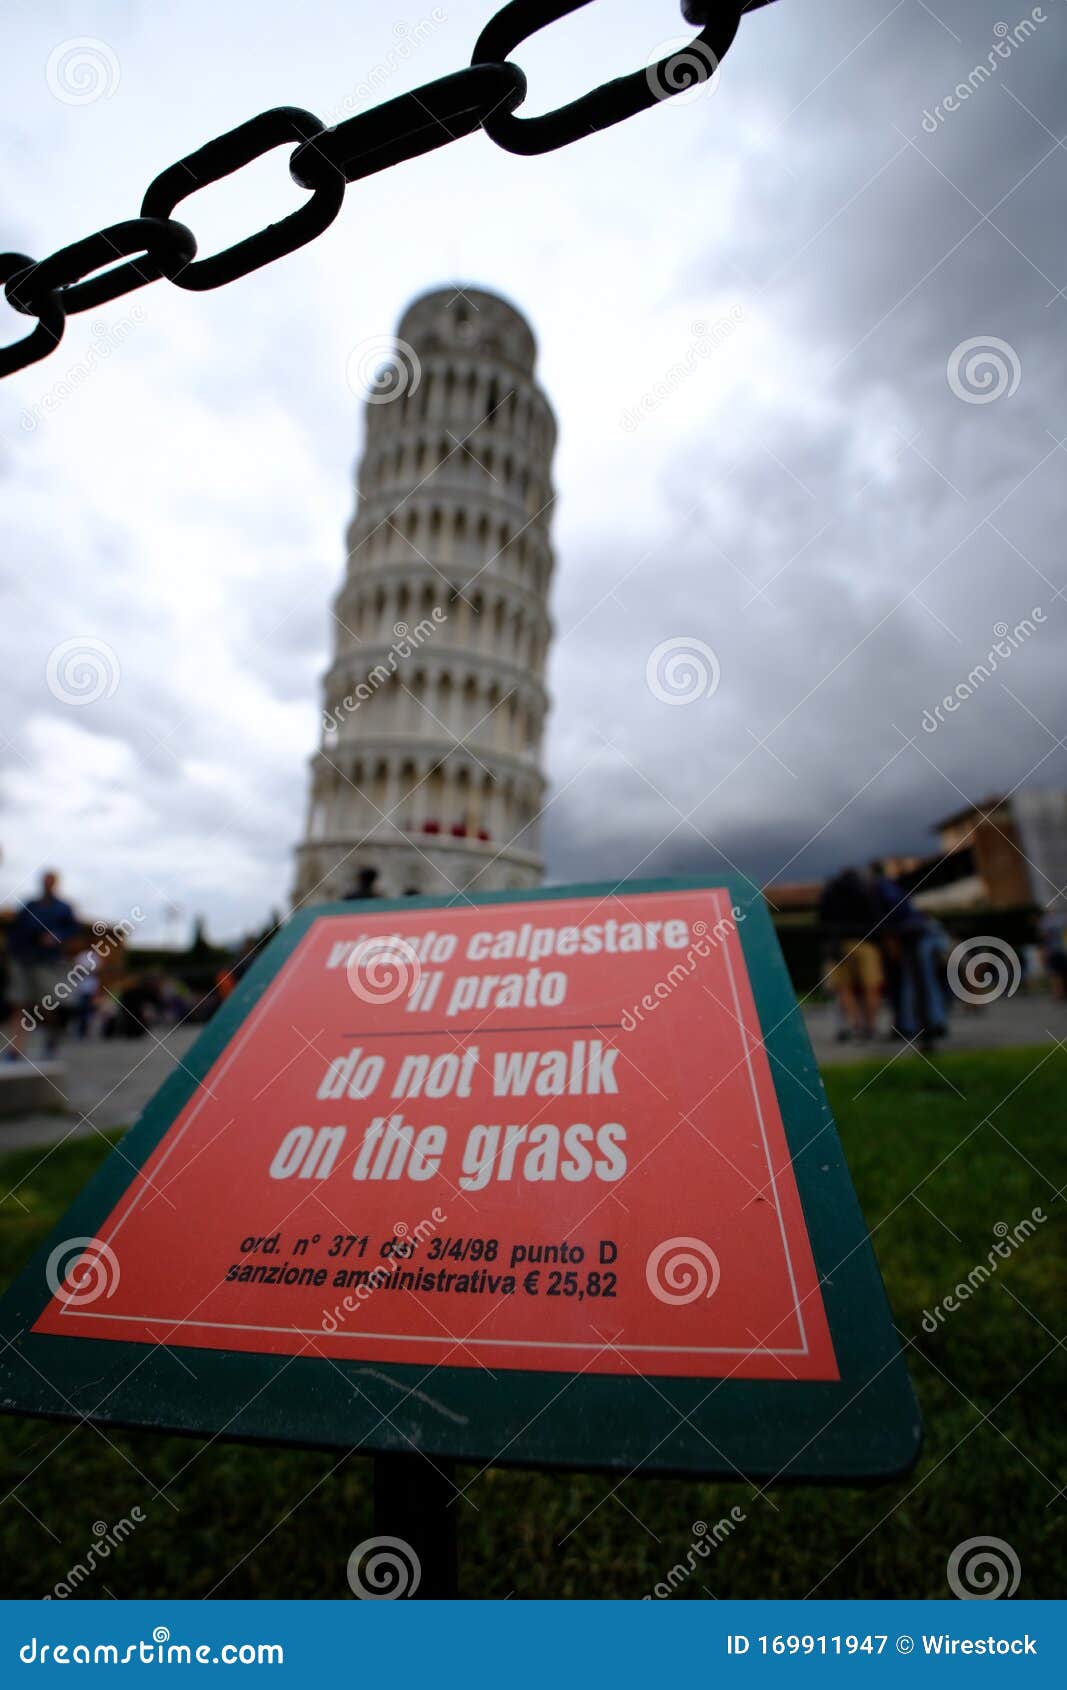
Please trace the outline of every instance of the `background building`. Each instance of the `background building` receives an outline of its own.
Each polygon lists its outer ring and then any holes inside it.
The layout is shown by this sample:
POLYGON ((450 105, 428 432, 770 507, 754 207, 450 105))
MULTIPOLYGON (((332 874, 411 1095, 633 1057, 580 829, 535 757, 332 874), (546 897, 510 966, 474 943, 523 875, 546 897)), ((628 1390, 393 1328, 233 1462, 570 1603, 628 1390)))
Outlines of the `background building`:
POLYGON ((322 742, 312 761, 307 833, 298 851, 295 903, 346 896, 372 870, 384 895, 530 887, 542 878, 538 823, 545 785, 539 760, 548 701, 542 681, 551 628, 546 602, 554 565, 548 530, 554 498, 550 476, 556 430, 553 413, 534 377, 536 342, 523 316, 503 299, 481 290, 438 289, 416 300, 400 319, 394 351, 375 379, 366 407, 366 436, 344 581, 334 604, 334 657, 325 677, 322 742))
POLYGON ((994 908, 1030 904, 1040 907, 1067 907, 1067 791, 1023 787, 1006 796, 995 796, 957 811, 936 825, 940 843, 948 862, 959 866, 952 887, 957 903, 984 903, 994 908))

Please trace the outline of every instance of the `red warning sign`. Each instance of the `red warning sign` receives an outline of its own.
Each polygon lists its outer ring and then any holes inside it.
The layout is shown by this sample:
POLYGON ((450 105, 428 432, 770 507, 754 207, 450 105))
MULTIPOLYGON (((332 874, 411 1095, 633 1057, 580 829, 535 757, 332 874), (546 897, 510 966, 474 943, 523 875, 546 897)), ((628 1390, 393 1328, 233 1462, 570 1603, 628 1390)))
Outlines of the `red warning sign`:
POLYGON ((75 1256, 33 1331, 141 1342, 421 1365, 679 1376, 835 1380, 839 1375, 739 937, 726 891, 694 890, 375 913, 328 914, 316 919, 99 1230, 75 1256))

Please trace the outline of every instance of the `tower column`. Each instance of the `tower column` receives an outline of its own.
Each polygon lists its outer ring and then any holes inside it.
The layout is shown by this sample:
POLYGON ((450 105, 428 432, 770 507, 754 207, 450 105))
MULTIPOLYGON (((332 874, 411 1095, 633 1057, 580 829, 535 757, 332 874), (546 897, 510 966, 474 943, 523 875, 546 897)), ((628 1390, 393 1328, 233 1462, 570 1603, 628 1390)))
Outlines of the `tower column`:
POLYGON ((384 363, 395 384, 377 390, 364 409, 365 438, 344 583, 337 597, 333 660, 324 698, 338 725, 323 735, 322 751, 348 778, 335 777, 325 759, 313 765, 305 839, 298 849, 294 903, 343 894, 367 868, 377 871, 380 892, 523 889, 540 883, 542 865, 527 821, 542 805, 541 735, 548 706, 542 675, 551 629, 546 603, 551 576, 551 465, 556 433, 553 413, 534 375, 536 348, 530 329, 517 309, 487 290, 443 288, 418 298, 399 320, 397 357, 384 363), (361 700, 354 711, 339 708, 346 693, 361 700))

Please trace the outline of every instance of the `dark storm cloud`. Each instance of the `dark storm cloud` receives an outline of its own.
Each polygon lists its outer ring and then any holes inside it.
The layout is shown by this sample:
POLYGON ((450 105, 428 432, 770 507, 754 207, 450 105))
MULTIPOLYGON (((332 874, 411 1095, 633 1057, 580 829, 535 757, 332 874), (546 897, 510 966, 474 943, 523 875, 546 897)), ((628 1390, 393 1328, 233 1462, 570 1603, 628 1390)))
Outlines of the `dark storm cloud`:
MULTIPOLYGON (((24 426, 86 352, 84 320, 0 411, 0 465, 9 516, 0 562, 13 612, 1 630, 9 746, 6 858, 26 874, 60 837, 91 869, 94 904, 122 909, 142 864, 160 893, 208 911, 216 933, 248 927, 289 888, 291 844, 300 832, 361 423, 345 365, 352 347, 391 332, 406 298, 459 272, 514 296, 531 317, 561 429, 546 855, 554 879, 738 867, 758 880, 805 877, 882 850, 930 848, 930 824, 962 803, 1019 781, 1067 785, 1063 733, 1062 396, 1067 375, 1061 69, 1067 50, 1064 0, 929 131, 923 121, 1031 9, 1020 0, 783 0, 746 20, 716 93, 642 118, 546 160, 513 160, 481 140, 357 186, 333 228, 315 246, 216 295, 143 290, 146 320, 72 398, 24 426), (49 654, 76 635, 105 641, 118 657, 120 685, 89 708, 72 708, 47 688, 49 654), (676 637, 704 643, 720 666, 714 693, 677 708, 655 697, 646 672, 653 648, 676 637), (1012 396, 970 405, 949 387, 953 349, 979 335, 1006 341, 1020 377, 1012 396), (987 655, 998 622, 1014 626, 1038 605, 1046 619, 955 715, 927 733, 923 717, 987 655), (671 391, 628 431, 619 419, 672 365, 671 391), (695 325, 726 321, 730 333, 693 356, 695 325)), ((111 18, 124 78, 117 98, 79 112, 58 105, 42 84, 51 26, 27 12, 8 158, 20 187, 5 219, 10 244, 41 251, 137 204, 145 173, 139 100, 152 89, 151 170, 261 107, 295 97, 324 111, 338 98, 337 68, 303 37, 246 59, 243 8, 231 9, 205 66, 199 16, 148 18, 135 38, 111 18)), ((403 83, 451 69, 476 9, 460 5, 403 83)), ((293 208, 278 159, 237 213, 248 230, 293 208)), ((618 70, 647 44, 644 7, 619 9, 618 70)), ((358 47, 370 64, 390 46, 390 19, 365 8, 358 47)), ((549 51, 530 64, 547 105, 555 75, 549 51)), ((212 248, 207 194, 187 214, 212 248)), ((349 13, 323 8, 349 40, 349 13)))
MULTIPOLYGON (((1066 575, 1057 545, 1065 461, 1055 442, 1064 379, 1065 236, 1049 202, 1063 193, 1064 155, 1040 124, 1055 126, 1066 19, 1054 0, 1035 29, 931 135, 921 120, 992 48, 1005 7, 945 2, 934 19, 919 6, 844 5, 763 20, 768 54, 744 85, 790 116, 771 147, 750 144, 729 242, 718 231, 677 282, 676 296, 699 317, 704 293, 726 284, 800 350, 801 384, 740 408, 726 432, 681 442, 660 475, 665 509, 687 515, 653 554, 557 654, 558 690, 580 697, 588 732, 566 759, 575 765, 600 734, 620 750, 559 796, 548 815, 551 862, 564 879, 597 854, 606 873, 713 869, 719 852, 757 878, 801 878, 879 851, 932 848, 931 825, 949 810, 1017 783, 1064 784, 1062 688, 1066 575), (645 658, 658 639, 686 634, 713 647, 723 671, 716 695, 679 708, 656 703, 645 687, 645 658), (961 341, 1001 338, 1020 371, 1018 390, 989 404, 969 404, 950 389, 947 364, 961 341), (1037 606, 1045 620, 955 715, 926 732, 923 715, 985 659, 1001 623, 1013 627, 1037 606), (883 18, 881 25, 819 89, 816 80, 883 18), (624 728, 604 701, 626 692, 624 728)), ((564 592, 565 623, 589 610, 564 592)), ((644 548, 618 558, 622 575, 644 548)))

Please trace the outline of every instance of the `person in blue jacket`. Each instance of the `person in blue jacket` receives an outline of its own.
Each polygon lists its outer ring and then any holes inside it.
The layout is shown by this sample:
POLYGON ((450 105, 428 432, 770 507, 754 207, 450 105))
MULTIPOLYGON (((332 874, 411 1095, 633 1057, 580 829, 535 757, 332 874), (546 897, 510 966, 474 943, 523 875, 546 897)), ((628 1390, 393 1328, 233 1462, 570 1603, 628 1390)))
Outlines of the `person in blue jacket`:
POLYGON ((881 861, 869 864, 869 878, 882 914, 880 929, 886 957, 894 1033, 910 1042, 918 1039, 922 1051, 929 1052, 946 1032, 946 1008, 942 982, 941 943, 935 927, 898 883, 887 875, 881 861))
POLYGON ((55 990, 69 968, 68 958, 80 931, 72 906, 58 895, 59 876, 51 869, 43 874, 40 895, 19 907, 8 932, 9 996, 14 1016, 13 1031, 6 1055, 9 1059, 21 1058, 23 1038, 28 1020, 44 1027, 47 1055, 55 1056, 61 1036, 60 997, 55 990))

